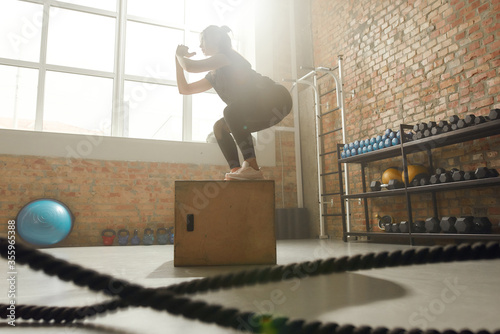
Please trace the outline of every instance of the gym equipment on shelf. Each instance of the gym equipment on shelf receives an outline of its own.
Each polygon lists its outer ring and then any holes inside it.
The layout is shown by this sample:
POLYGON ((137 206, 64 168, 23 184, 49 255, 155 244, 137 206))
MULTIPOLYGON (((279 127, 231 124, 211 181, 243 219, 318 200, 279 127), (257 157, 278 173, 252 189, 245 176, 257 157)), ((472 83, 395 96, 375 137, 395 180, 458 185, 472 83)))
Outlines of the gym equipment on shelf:
POLYGON ((440 222, 438 218, 434 217, 429 217, 431 218, 427 218, 425 222, 425 228, 426 232, 431 233, 438 233, 441 231, 440 226, 440 222))
POLYGON ((57 244, 66 238, 72 230, 75 218, 68 207, 63 203, 54 199, 45 198, 32 201, 26 204, 18 213, 16 217, 16 230, 18 234, 24 241, 37 246, 48 246, 57 244))
POLYGON ((440 222, 440 226, 441 230, 445 233, 456 233, 455 224, 457 220, 456 217, 449 216, 447 217, 442 217, 440 222))
POLYGON ((370 185, 370 189, 373 191, 379 191, 383 188, 387 188, 388 190, 392 190, 397 189, 404 188, 404 183, 401 182, 397 180, 393 179, 394 180, 390 180, 388 184, 381 184, 380 181, 372 181, 370 185))
POLYGON ((387 184, 391 181, 389 180, 398 180, 399 182, 403 182, 401 175, 401 170, 398 168, 394 167, 390 167, 386 169, 382 175, 382 182, 383 184, 387 184))

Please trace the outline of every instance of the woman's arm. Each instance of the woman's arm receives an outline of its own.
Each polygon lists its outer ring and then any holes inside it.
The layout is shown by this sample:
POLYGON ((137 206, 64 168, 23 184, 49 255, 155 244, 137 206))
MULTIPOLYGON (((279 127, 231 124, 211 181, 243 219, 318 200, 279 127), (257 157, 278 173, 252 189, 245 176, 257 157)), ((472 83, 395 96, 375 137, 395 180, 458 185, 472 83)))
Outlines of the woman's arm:
POLYGON ((189 95, 203 92, 208 90, 212 88, 212 86, 208 80, 204 78, 198 81, 192 83, 188 83, 184 75, 184 71, 176 56, 176 72, 177 84, 179 93, 185 95, 189 95))
POLYGON ((229 60, 226 55, 220 53, 212 56, 208 58, 200 60, 196 60, 188 59, 196 53, 189 53, 187 47, 183 45, 179 45, 176 51, 176 58, 182 68, 188 72, 195 73, 205 72, 213 70, 230 64, 229 60))

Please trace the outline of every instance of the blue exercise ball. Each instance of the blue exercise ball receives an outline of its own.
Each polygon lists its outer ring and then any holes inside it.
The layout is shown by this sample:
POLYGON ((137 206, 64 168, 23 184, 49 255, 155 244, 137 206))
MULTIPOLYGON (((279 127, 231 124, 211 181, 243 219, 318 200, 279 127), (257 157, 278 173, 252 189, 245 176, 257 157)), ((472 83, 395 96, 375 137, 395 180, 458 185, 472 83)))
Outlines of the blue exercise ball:
POLYGON ((27 204, 20 210, 16 218, 16 230, 20 237, 27 242, 39 246, 48 246, 56 244, 62 241, 68 236, 72 229, 74 221, 74 216, 66 205, 59 201, 52 199, 38 199, 27 204))

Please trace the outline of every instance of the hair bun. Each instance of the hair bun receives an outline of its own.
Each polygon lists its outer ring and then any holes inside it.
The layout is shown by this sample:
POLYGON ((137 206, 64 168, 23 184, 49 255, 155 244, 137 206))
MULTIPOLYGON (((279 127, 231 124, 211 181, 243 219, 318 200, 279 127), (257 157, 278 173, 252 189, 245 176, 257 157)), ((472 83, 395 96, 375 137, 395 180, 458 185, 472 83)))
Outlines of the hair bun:
POLYGON ((224 33, 228 33, 232 31, 228 26, 224 25, 220 27, 221 31, 226 32, 224 33))

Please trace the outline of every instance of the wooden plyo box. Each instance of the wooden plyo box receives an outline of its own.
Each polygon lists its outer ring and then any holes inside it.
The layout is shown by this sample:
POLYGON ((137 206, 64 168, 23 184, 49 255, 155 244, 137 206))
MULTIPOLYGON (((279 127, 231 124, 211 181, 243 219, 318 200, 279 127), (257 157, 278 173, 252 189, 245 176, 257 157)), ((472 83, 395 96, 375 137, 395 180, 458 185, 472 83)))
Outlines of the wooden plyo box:
POLYGON ((276 264, 275 210, 274 181, 270 180, 260 180, 256 181, 175 181, 175 226, 174 249, 174 266, 240 265, 245 264, 276 264))

